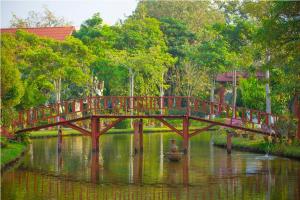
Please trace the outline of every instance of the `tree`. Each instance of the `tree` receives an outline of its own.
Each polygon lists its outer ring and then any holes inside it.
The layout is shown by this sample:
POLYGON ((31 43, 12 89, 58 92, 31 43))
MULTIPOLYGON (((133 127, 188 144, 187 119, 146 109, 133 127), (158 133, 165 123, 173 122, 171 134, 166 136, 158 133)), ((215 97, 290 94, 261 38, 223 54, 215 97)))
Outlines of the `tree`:
POLYGON ((136 9, 135 13, 140 13, 140 9, 145 11, 148 17, 151 17, 159 19, 166 18, 171 18, 182 21, 185 24, 187 24, 188 28, 195 33, 201 33, 205 26, 218 22, 222 22, 224 19, 222 13, 215 8, 211 2, 205 1, 166 1, 156 0, 154 1, 140 1, 136 9))
POLYGON ((188 50, 190 47, 196 40, 196 35, 190 31, 184 23, 179 20, 172 18, 160 18, 160 28, 164 35, 165 40, 168 48, 168 52, 176 59, 175 67, 169 68, 167 74, 166 79, 166 83, 171 87, 165 92, 169 95, 174 95, 176 90, 179 95, 181 90, 180 85, 176 84, 178 79, 183 79, 184 71, 182 62, 186 58, 188 54, 188 50))
POLYGON ((4 34, 1 38, 1 115, 2 113, 1 121, 1 125, 7 125, 11 122, 14 117, 14 113, 15 111, 14 107, 19 104, 22 97, 24 93, 24 88, 23 84, 21 80, 21 75, 17 67, 17 63, 15 57, 15 51, 17 43, 13 36, 4 34))
POLYGON ((227 69, 231 69, 229 68, 232 67, 232 60, 233 56, 231 54, 229 50, 229 46, 228 42, 220 38, 216 38, 215 40, 212 40, 201 43, 196 49, 192 51, 191 57, 199 66, 204 67, 207 71, 211 81, 211 94, 210 101, 214 103, 215 78, 216 79, 217 74, 223 72, 227 69))
POLYGON ((243 106, 247 107, 247 108, 259 110, 263 110, 265 106, 264 99, 265 99, 264 84, 260 82, 255 77, 251 77, 247 79, 241 79, 240 82, 240 88, 242 99, 243 106))
POLYGON ((235 15, 231 14, 231 15, 227 14, 226 20, 226 24, 214 24, 213 27, 222 38, 227 41, 229 45, 228 48, 231 53, 231 58, 230 58, 232 66, 230 67, 233 72, 233 97, 232 101, 233 113, 233 119, 235 116, 235 110, 237 98, 237 70, 246 70, 253 64, 254 50, 253 52, 254 46, 252 40, 254 35, 256 26, 250 21, 245 20, 235 15))
POLYGON ((30 11, 27 18, 21 18, 17 16, 14 14, 13 13, 12 18, 10 21, 11 27, 20 28, 39 27, 48 27, 67 26, 71 24, 71 23, 66 21, 64 18, 55 16, 53 12, 51 11, 46 7, 44 7, 44 9, 42 13, 37 12, 33 11, 30 11))
MULTIPOLYGON (((25 83, 27 93, 25 93, 22 103, 22 107, 30 107, 46 103, 47 102, 60 102, 62 94, 66 95, 65 92, 71 83, 82 87, 87 87, 89 82, 89 63, 92 59, 89 50, 77 39, 71 37, 63 41, 56 41, 51 39, 39 38, 36 36, 23 31, 18 31, 16 34, 17 40, 21 43, 27 44, 28 47, 22 51, 17 55, 19 60, 20 69, 22 73, 22 78, 25 83), (53 92, 55 94, 55 98, 51 100, 53 92)), ((64 96, 64 100, 69 96, 64 96)))
POLYGON ((183 70, 177 71, 177 73, 182 73, 183 71, 183 74, 177 74, 177 81, 179 93, 185 96, 201 96, 199 97, 207 96, 207 92, 210 87, 209 82, 209 77, 206 72, 206 70, 202 68, 197 66, 193 63, 191 61, 185 60, 182 65, 183 65, 183 70))

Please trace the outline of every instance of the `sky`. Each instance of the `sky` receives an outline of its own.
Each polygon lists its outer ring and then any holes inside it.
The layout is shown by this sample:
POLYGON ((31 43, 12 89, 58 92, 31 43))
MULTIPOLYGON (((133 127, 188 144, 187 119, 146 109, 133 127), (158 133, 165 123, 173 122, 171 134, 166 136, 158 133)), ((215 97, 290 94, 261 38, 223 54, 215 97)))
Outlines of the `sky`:
POLYGON ((54 16, 63 17, 67 20, 65 21, 70 21, 77 28, 79 28, 81 23, 85 20, 91 17, 94 13, 99 12, 101 16, 106 24, 112 25, 118 21, 124 19, 131 14, 135 9, 139 0, 53 0, 49 1, 40 0, 30 1, 24 0, 15 1, 1 0, 1 28, 5 28, 10 27, 10 21, 13 12, 17 16, 23 18, 27 18, 28 12, 33 10, 39 12, 43 11, 44 5, 56 15, 54 16))

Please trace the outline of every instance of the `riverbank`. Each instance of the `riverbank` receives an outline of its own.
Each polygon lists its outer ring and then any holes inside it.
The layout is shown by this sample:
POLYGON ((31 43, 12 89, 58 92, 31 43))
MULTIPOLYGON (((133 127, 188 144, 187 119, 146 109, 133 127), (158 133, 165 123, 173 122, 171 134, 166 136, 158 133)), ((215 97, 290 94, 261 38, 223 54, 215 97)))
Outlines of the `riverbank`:
MULTIPOLYGON (((276 144, 265 142, 264 138, 261 136, 256 135, 255 139, 251 140, 248 138, 236 137, 232 137, 232 149, 235 149, 244 151, 248 151, 256 153, 261 153, 266 154, 266 152, 269 152, 269 154, 274 155, 280 156, 287 157, 300 160, 300 144, 292 144, 276 143, 276 144)), ((214 134, 214 145, 217 146, 226 148, 226 134, 222 133, 220 134, 214 134)))
POLYGON ((16 162, 24 155, 27 150, 27 144, 14 141, 8 141, 6 142, 1 144, 1 161, 0 159, 1 167, 1 171, 2 171, 11 165, 16 162))
MULTIPOLYGON (((41 138, 46 137, 44 138, 51 137, 56 137, 57 135, 57 130, 53 129, 55 130, 43 130, 32 132, 29 133, 29 137, 32 138, 41 138)), ((156 127, 154 128, 144 128, 143 131, 144 133, 159 132, 169 132, 173 131, 168 128, 164 127, 156 127)), ((126 129, 117 129, 113 128, 108 131, 109 134, 129 133, 133 133, 134 130, 130 128, 126 129)), ((62 131, 63 136, 71 136, 82 135, 81 133, 77 131, 72 129, 67 129, 65 127, 62 131)), ((197 129, 193 127, 189 130, 192 130, 197 129)), ((181 130, 179 129, 181 128, 177 127, 178 130, 181 130)))

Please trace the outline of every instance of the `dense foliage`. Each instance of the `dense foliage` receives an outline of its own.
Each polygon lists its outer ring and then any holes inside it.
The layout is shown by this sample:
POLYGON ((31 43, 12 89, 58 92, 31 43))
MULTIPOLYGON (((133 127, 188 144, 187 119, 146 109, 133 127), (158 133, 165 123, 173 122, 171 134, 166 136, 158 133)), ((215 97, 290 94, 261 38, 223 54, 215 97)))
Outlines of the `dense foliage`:
MULTIPOLYGON (((84 21, 79 30, 66 40, 61 42, 38 37, 20 30, 14 35, 3 34, 1 38, 1 99, 2 123, 8 123, 14 110, 28 108, 60 100, 91 95, 94 80, 104 81, 104 95, 129 95, 130 85, 134 83, 134 95, 160 95, 163 88, 165 95, 191 95, 206 98, 217 88, 215 81, 217 74, 234 70, 247 72, 252 78, 239 81, 237 100, 239 105, 256 109, 265 109, 265 85, 268 80, 271 86, 272 112, 279 113, 287 113, 291 111, 289 106, 299 93, 300 89, 300 59, 299 55, 300 37, 299 16, 300 4, 296 2, 220 2, 212 3, 204 1, 141 1, 132 15, 125 20, 111 26, 104 24, 99 12, 84 21), (270 80, 259 79, 255 77, 256 72, 264 72, 270 70, 270 80), (268 52, 271 59, 266 59, 268 52)), ((43 26, 47 24, 54 26, 67 24, 64 20, 56 17, 46 8, 44 16, 31 13, 28 18, 23 19, 13 16, 12 27, 43 26)), ((230 83, 225 86, 231 88, 230 83)))

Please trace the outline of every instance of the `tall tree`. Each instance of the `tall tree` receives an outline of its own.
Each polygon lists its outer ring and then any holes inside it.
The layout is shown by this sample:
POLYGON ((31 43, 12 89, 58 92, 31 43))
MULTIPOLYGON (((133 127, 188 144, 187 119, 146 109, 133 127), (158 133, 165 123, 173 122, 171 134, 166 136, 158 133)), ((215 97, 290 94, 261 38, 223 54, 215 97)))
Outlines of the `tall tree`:
POLYGON ((17 42, 13 36, 4 34, 1 38, 1 115, 2 113, 1 120, 1 125, 8 125, 14 117, 15 106, 19 104, 24 93, 24 88, 23 84, 21 80, 21 75, 18 69, 17 64, 17 60, 15 59, 15 55, 16 51, 15 50, 17 46, 17 42))
POLYGON ((153 17, 158 19, 165 18, 173 18, 181 21, 187 25, 189 29, 196 33, 200 33, 204 29, 206 25, 209 25, 218 22, 222 22, 224 19, 223 14, 215 8, 213 4, 207 1, 168 1, 157 0, 153 1, 140 1, 136 9, 136 13, 140 13, 139 10, 144 10, 149 17, 153 17))
POLYGON ((21 28, 38 27, 49 27, 66 26, 71 24, 71 23, 67 21, 62 17, 58 17, 50 10, 46 7, 44 7, 44 9, 42 13, 33 11, 30 11, 27 18, 23 18, 19 17, 14 14, 13 13, 12 18, 10 21, 11 27, 21 28))

